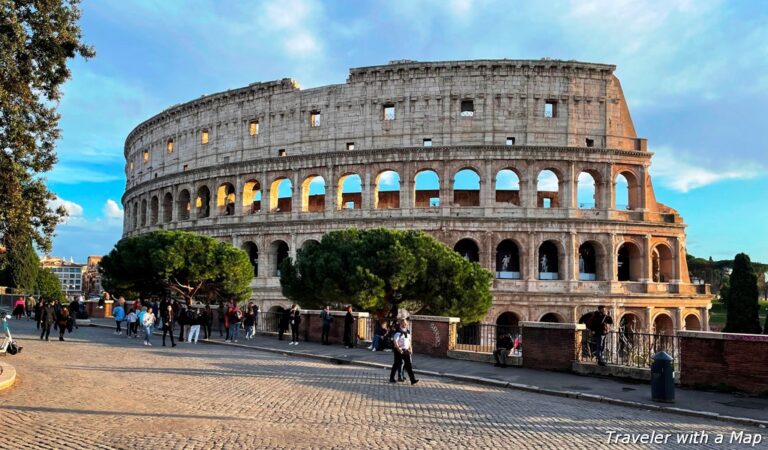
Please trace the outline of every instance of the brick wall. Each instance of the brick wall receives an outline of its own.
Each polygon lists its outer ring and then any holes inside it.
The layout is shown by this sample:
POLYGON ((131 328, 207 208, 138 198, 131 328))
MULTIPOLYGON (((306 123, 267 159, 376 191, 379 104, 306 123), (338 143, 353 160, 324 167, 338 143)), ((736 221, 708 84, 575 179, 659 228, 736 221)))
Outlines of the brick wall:
POLYGON ((564 371, 571 371, 573 362, 576 358, 577 352, 580 346, 581 332, 586 327, 580 324, 560 323, 522 322, 522 336, 524 352, 523 367, 537 369, 564 371))
MULTIPOLYGON (((302 312, 302 322, 300 326, 300 337, 306 341, 311 342, 321 342, 322 332, 322 320, 320 316, 321 310, 306 310, 302 312)), ((343 344, 344 323, 346 311, 330 311, 334 318, 331 324, 329 335, 329 342, 332 344, 343 344)), ((352 312, 355 319, 353 326, 353 332, 360 336, 364 336, 364 328, 367 324, 368 313, 364 312, 352 312)))
POLYGON ((409 318, 409 326, 412 332, 412 337, 413 349, 415 354, 427 354, 433 356, 446 357, 449 349, 452 348, 451 340, 455 340, 455 331, 459 318, 432 316, 420 316, 416 315, 409 318))
POLYGON ((680 331, 681 361, 680 381, 682 386, 744 392, 768 395, 768 336, 709 332, 680 331))

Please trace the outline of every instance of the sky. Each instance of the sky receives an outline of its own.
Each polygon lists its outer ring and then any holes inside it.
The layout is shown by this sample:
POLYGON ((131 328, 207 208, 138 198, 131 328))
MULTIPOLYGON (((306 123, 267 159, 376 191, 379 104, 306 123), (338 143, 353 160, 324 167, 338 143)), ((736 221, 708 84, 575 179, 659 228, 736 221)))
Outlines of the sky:
POLYGON ((351 67, 378 65, 397 59, 429 61, 502 58, 517 59, 549 58, 615 64, 639 136, 647 138, 650 151, 654 153, 651 172, 657 200, 678 210, 687 224, 688 253, 723 260, 745 251, 756 261, 768 262, 768 141, 766 137, 768 93, 768 3, 756 0, 733 2, 710 0, 550 0, 546 2, 479 0, 407 0, 353 1, 281 0, 272 1, 83 0, 81 24, 85 41, 95 47, 96 58, 71 61, 73 78, 64 85, 64 96, 59 106, 63 138, 58 143, 59 164, 47 176, 48 184, 71 215, 57 230, 52 255, 84 261, 87 256, 106 254, 121 236, 123 211, 120 200, 125 188, 123 145, 128 132, 141 122, 172 105, 231 88, 288 77, 298 80, 303 88, 343 83, 351 67))

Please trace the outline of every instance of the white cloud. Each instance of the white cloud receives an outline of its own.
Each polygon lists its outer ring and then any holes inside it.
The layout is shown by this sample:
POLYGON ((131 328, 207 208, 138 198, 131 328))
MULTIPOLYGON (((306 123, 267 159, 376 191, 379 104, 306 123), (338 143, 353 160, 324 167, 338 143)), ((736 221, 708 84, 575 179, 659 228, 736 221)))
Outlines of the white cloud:
POLYGON ((399 189, 399 173, 392 171, 387 171, 382 173, 378 177, 379 188, 399 189))
POLYGON ((537 181, 537 190, 547 192, 557 192, 559 184, 557 176, 551 171, 546 170, 541 172, 538 176, 537 181))
POLYGON ((284 40, 284 48, 290 53, 296 55, 303 55, 312 54, 320 51, 320 44, 312 34, 305 32, 299 32, 284 40))
POLYGON ((496 177, 496 188, 503 190, 519 190, 519 178, 512 170, 506 169, 499 172, 496 177))
POLYGON ((72 221, 76 221, 82 218, 84 211, 82 206, 74 202, 63 199, 57 197, 56 199, 49 201, 48 206, 54 210, 61 206, 66 210, 68 215, 67 219, 65 219, 65 223, 68 223, 72 221))
POLYGON ((124 212, 122 208, 117 204, 117 202, 111 199, 108 199, 103 206, 102 211, 106 219, 122 220, 124 216, 124 212))
POLYGON ((759 176, 765 170, 758 164, 723 164, 716 168, 707 168, 704 161, 698 161, 687 152, 661 145, 653 150, 655 154, 651 170, 652 175, 661 181, 663 185, 671 189, 684 193, 694 189, 702 187, 725 180, 748 179, 759 176))
POLYGON ((105 172, 84 167, 82 164, 72 165, 58 163, 54 168, 46 177, 48 182, 64 184, 77 184, 86 182, 91 183, 97 183, 114 181, 122 178, 122 173, 113 173, 105 172))

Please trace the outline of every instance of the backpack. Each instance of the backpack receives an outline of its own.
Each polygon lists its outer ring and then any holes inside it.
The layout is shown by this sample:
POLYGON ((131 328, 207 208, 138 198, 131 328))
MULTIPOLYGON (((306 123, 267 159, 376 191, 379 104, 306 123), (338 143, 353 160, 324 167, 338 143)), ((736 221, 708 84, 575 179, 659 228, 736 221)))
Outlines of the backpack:
POLYGON ((11 341, 7 347, 7 352, 11 355, 15 355, 20 352, 21 352, 22 348, 23 347, 19 347, 16 341, 11 341))

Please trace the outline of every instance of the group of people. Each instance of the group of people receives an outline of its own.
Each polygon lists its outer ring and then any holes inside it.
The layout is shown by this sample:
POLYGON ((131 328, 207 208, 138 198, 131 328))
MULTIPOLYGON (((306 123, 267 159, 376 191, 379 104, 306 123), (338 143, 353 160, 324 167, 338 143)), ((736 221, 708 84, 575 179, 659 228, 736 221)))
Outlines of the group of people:
POLYGON ((42 298, 33 305, 34 314, 37 327, 41 332, 40 339, 48 342, 52 327, 59 332, 59 341, 65 341, 64 336, 65 332, 71 332, 78 327, 76 321, 76 316, 79 309, 79 301, 75 300, 67 306, 63 305, 59 301, 47 300, 42 298))

